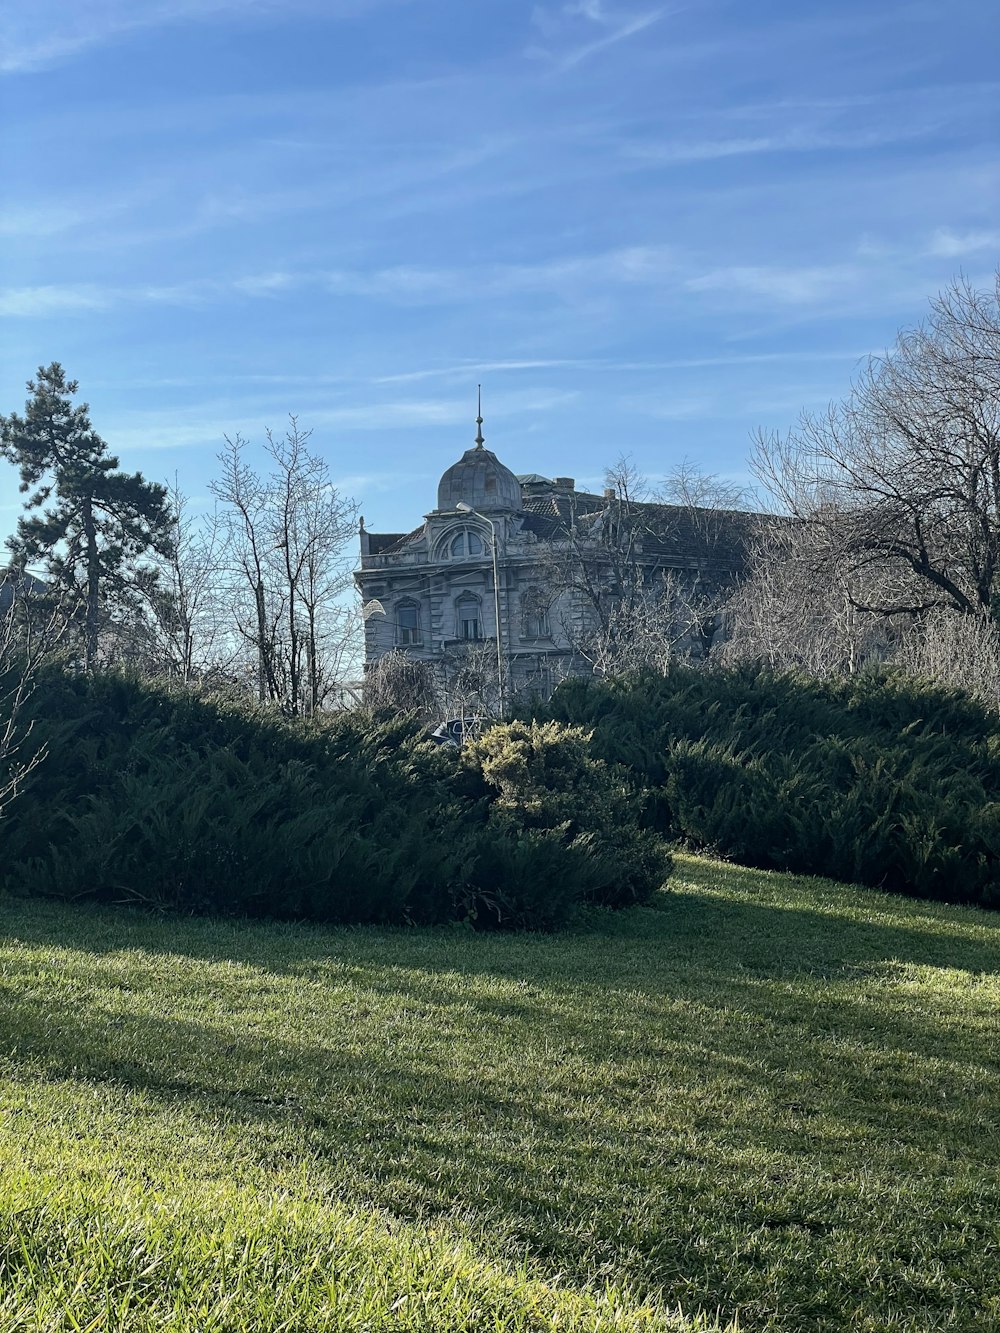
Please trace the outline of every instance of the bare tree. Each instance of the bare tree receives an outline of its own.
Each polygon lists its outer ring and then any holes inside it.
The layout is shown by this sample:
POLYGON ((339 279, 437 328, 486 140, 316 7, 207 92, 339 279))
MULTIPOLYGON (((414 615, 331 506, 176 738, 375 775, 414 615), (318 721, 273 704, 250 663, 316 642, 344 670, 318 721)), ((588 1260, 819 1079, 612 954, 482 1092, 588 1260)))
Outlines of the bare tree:
POLYGON ((415 712, 426 722, 438 720, 440 712, 437 684, 432 666, 398 649, 393 649, 371 665, 365 677, 364 686, 364 703, 371 709, 387 708, 402 712, 415 712))
POLYGON ((186 684, 231 666, 232 646, 225 643, 225 621, 219 577, 223 538, 217 509, 200 517, 193 514, 176 476, 167 492, 171 512, 170 539, 167 549, 152 560, 154 575, 143 588, 154 632, 157 657, 166 673, 179 677, 186 684))
POLYGON ((1000 628, 993 619, 962 614, 947 608, 938 608, 908 626, 891 660, 893 664, 913 675, 934 681, 947 687, 965 690, 994 710, 1000 709, 1000 628))
POLYGON ((125 666, 149 675, 171 677, 187 684, 210 681, 216 685, 230 680, 239 654, 230 632, 220 568, 223 541, 217 511, 198 516, 191 514, 190 505, 176 478, 167 491, 170 516, 161 550, 149 553, 135 572, 128 597, 122 596, 101 637, 102 661, 105 665, 125 666))
MULTIPOLYGON (((749 548, 747 578, 735 589, 725 608, 727 630, 719 657, 725 663, 752 660, 776 669, 801 669, 817 675, 853 674, 870 661, 884 659, 897 643, 903 617, 888 618, 858 607, 852 593, 861 589, 857 573, 848 577, 838 563, 830 560, 824 533, 810 524, 785 521, 762 521, 749 548)), ((884 590, 875 586, 881 571, 873 566, 865 572, 864 593, 869 602, 877 600, 884 590)))
POLYGON ((280 699, 281 693, 275 663, 277 626, 283 608, 272 608, 274 579, 268 579, 276 547, 274 518, 269 509, 268 485, 246 464, 244 456, 248 443, 238 433, 231 439, 225 436, 226 448, 218 457, 223 469, 222 476, 210 484, 211 491, 225 507, 222 512, 225 567, 234 624, 240 639, 254 654, 256 670, 256 695, 259 703, 280 699))
POLYGON ((575 655, 595 669, 616 662, 619 647, 631 642, 631 633, 637 621, 644 623, 659 600, 655 571, 643 557, 643 536, 648 534, 651 519, 648 484, 627 458, 622 458, 605 475, 605 505, 599 510, 577 507, 576 496, 568 496, 569 517, 562 534, 557 534, 540 555, 538 581, 575 655))
POLYGON ((277 549, 281 553, 287 606, 285 659, 288 697, 300 700, 301 711, 312 713, 322 705, 348 646, 354 622, 353 613, 338 601, 350 586, 350 572, 343 553, 355 530, 356 508, 353 502, 340 495, 332 484, 326 462, 305 448, 311 432, 301 432, 294 416, 282 441, 267 433, 267 449, 276 464, 280 527, 277 549))
POLYGON ((628 458, 620 458, 605 476, 605 505, 601 511, 574 515, 562 540, 555 540, 542 562, 543 576, 574 652, 598 674, 613 675, 643 669, 663 670, 676 658, 703 660, 713 650, 723 626, 723 608, 740 573, 751 519, 745 511, 747 498, 743 489, 683 463, 666 476, 655 492, 628 458))
POLYGON ((462 720, 469 726, 476 727, 504 718, 505 702, 511 699, 509 662, 498 663, 495 640, 484 639, 457 645, 446 650, 436 668, 436 686, 439 712, 442 717, 462 720))
POLYGON ((611 608, 604 626, 579 646, 580 651, 591 663, 595 676, 613 677, 651 670, 661 674, 666 673, 672 661, 676 660, 679 647, 686 634, 686 626, 678 625, 673 617, 669 592, 651 589, 643 596, 637 596, 617 607, 611 608))
POLYGON ((950 608, 964 615, 989 616, 994 612, 1000 561, 1000 273, 994 293, 980 292, 959 281, 933 301, 926 322, 900 334, 893 350, 866 363, 847 398, 820 416, 805 414, 788 437, 759 433, 752 462, 758 476, 789 513, 807 524, 826 561, 836 565, 851 605, 886 616, 950 608))
POLYGON ((753 498, 747 488, 726 477, 704 472, 687 458, 667 472, 656 490, 661 529, 679 533, 682 549, 676 552, 677 564, 665 577, 665 605, 670 610, 670 625, 675 636, 674 654, 704 662, 725 638, 726 609, 747 572, 747 558, 756 541, 762 516, 751 512, 753 498))
POLYGON ((728 538, 724 517, 727 513, 747 511, 751 507, 752 497, 747 488, 734 480, 717 474, 703 472, 692 460, 685 458, 665 473, 655 489, 655 496, 661 504, 682 508, 688 512, 701 533, 707 550, 711 551, 728 538))
POLYGON ((81 610, 64 591, 61 598, 41 597, 36 605, 31 605, 34 580, 26 577, 22 571, 8 571, 0 577, 0 812, 18 793, 20 786, 45 756, 45 747, 28 748, 33 724, 25 719, 28 700, 34 688, 39 667, 56 652, 75 611, 81 610))
POLYGON ((237 634, 254 659, 258 701, 279 703, 286 712, 309 714, 321 706, 333 688, 354 629, 354 611, 342 601, 351 579, 345 549, 354 529, 355 505, 334 488, 326 461, 308 450, 309 431, 301 431, 294 415, 283 438, 268 432, 265 447, 274 468, 263 478, 246 461, 247 442, 238 435, 226 441, 227 449, 219 456, 224 472, 211 489, 222 505, 223 550, 237 634))

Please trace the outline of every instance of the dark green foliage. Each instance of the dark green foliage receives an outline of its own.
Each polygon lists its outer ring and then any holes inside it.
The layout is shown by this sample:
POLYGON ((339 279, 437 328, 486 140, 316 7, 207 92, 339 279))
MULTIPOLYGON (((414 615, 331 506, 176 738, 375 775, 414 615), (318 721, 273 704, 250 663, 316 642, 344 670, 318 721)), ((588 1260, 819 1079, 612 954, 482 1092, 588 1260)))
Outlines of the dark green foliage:
POLYGON ((1000 906, 1000 719, 969 698, 902 677, 874 675, 828 681, 756 670, 701 672, 678 667, 666 675, 605 682, 569 681, 537 715, 592 729, 594 753, 630 768, 637 781, 655 793, 643 806, 644 822, 664 833, 753 866, 819 874, 925 897, 1000 906))
POLYGON ((566 878, 565 861, 572 867, 563 894, 571 888, 588 903, 618 908, 646 901, 668 876, 672 864, 660 838, 640 828, 634 793, 626 773, 592 755, 588 734, 578 727, 518 722, 494 727, 466 749, 465 760, 499 794, 490 809, 489 826, 503 833, 495 862, 497 892, 502 898, 525 880, 521 862, 541 856, 551 862, 545 884, 560 883, 566 878))
MULTIPOLYGON (((306 723, 214 704, 183 690, 168 691, 113 675, 71 676, 52 669, 41 677, 31 701, 33 744, 46 744, 48 755, 4 821, 2 883, 13 892, 131 902, 181 910, 352 922, 435 922, 470 919, 480 925, 551 928, 566 922, 583 900, 614 902, 611 881, 596 872, 606 854, 575 839, 541 832, 524 814, 505 807, 477 764, 426 740, 414 719, 349 712, 306 723)), ((623 879, 622 903, 639 897, 628 870, 623 879)), ((636 829, 637 846, 646 847, 646 836, 636 829)))
POLYGON ((42 560, 56 600, 69 598, 69 609, 83 608, 85 663, 91 667, 97 655, 99 630, 111 607, 128 601, 138 586, 150 586, 151 572, 137 568, 135 562, 152 549, 165 549, 169 542, 169 517, 165 487, 119 471, 118 459, 109 454, 107 444, 91 427, 88 404, 72 405, 79 384, 68 380, 59 362, 38 369, 37 380, 28 382, 29 397, 23 415, 0 416, 0 454, 19 468, 27 513, 19 518, 16 535, 8 540, 14 570, 22 570, 30 562, 42 560))

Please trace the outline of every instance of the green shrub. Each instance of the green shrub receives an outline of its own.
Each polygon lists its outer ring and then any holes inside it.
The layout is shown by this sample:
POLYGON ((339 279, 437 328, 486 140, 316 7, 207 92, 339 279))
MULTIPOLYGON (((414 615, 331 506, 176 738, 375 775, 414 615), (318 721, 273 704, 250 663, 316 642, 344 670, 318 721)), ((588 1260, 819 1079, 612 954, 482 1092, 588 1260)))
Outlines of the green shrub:
MULTIPOLYGON (((565 850, 565 873, 587 903, 618 908, 647 900, 668 876, 672 864, 660 838, 641 828, 636 793, 625 772, 593 755, 588 733, 576 727, 518 721, 493 727, 465 750, 465 762, 497 793, 488 813, 490 830, 499 829, 509 841, 539 849, 544 846, 565 850)), ((516 863, 508 864, 502 856, 498 864, 504 877, 498 888, 519 882, 516 863)), ((557 857, 545 882, 552 895, 561 895, 569 890, 556 879, 557 857)))
POLYGON ((604 682, 568 681, 535 716, 590 729, 594 754, 627 768, 652 794, 642 804, 645 825, 749 865, 825 875, 924 897, 996 905, 1000 902, 1000 719, 967 696, 888 674, 826 680, 749 669, 704 672, 678 667, 667 674, 604 682))
MULTIPOLYGON (((12 892, 141 904, 164 909, 348 922, 438 922, 467 919, 481 926, 552 928, 565 923, 585 901, 616 901, 613 893, 602 894, 597 868, 604 853, 534 822, 527 812, 502 806, 496 786, 455 750, 429 743, 416 719, 356 712, 301 723, 110 675, 85 678, 52 670, 42 675, 31 701, 32 742, 49 752, 0 827, 4 847, 0 884, 12 892)), ((588 759, 585 748, 572 753, 581 763, 588 759)), ((640 895, 623 891, 620 902, 640 895)))

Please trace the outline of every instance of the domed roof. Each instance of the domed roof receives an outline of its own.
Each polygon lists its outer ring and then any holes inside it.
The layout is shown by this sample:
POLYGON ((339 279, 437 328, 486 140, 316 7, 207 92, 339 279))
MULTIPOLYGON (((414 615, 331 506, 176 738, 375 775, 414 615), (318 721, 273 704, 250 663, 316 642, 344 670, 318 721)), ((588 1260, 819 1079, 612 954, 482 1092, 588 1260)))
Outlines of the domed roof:
POLYGON ((520 511, 521 507, 521 488, 516 476, 500 462, 491 451, 479 445, 465 452, 460 460, 447 469, 438 484, 438 511, 454 511, 460 501, 481 512, 504 510, 520 511))

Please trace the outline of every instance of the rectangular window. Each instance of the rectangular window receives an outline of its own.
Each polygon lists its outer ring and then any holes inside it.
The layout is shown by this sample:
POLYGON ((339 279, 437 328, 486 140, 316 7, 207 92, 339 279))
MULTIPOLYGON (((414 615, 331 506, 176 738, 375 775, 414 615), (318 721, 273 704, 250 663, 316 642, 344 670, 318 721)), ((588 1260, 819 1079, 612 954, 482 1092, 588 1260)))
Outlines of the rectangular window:
POLYGON ((550 637, 550 629, 547 609, 539 603, 522 603, 522 638, 529 641, 550 637))
POLYGON ((470 615, 464 615, 460 622, 461 636, 464 640, 471 641, 481 639, 480 624, 478 616, 470 615))
POLYGON ((524 638, 531 640, 549 637, 549 630, 547 613, 543 611, 534 611, 526 614, 524 618, 524 638))
POLYGON ((416 645, 421 643, 422 639, 419 621, 419 609, 416 605, 405 604, 397 607, 397 640, 400 645, 416 645))

